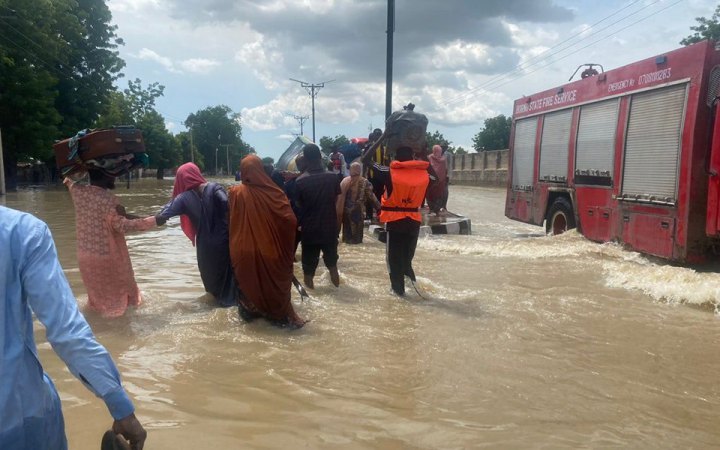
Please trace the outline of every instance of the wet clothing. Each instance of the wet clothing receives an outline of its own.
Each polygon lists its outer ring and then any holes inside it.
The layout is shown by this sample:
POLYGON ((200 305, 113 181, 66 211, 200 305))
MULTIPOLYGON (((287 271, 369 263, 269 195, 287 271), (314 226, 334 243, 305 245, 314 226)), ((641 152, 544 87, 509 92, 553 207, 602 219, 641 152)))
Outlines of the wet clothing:
POLYGON ((241 293, 240 302, 241 314, 245 318, 261 316, 281 325, 301 326, 305 323, 295 313, 291 300, 291 292, 293 273, 295 231, 297 223, 287 198, 283 192, 264 171, 261 160, 256 155, 249 155, 241 161, 242 184, 231 187, 229 191, 229 218, 230 252, 232 262, 241 293))
POLYGON ((429 209, 433 212, 438 213, 441 209, 446 208, 448 197, 448 163, 446 155, 444 155, 440 146, 435 144, 432 154, 429 157, 429 161, 436 177, 436 179, 432 182, 428 188, 426 197, 429 209))
POLYGON ((336 215, 336 199, 340 192, 340 180, 336 174, 324 171, 320 166, 309 170, 298 177, 296 183, 296 190, 297 194, 296 203, 300 210, 300 224, 303 236, 303 242, 312 243, 324 243, 336 241, 339 232, 336 215))
POLYGON ((428 167, 428 161, 393 161, 390 166, 389 175, 385 180, 386 184, 386 191, 383 195, 380 220, 386 224, 387 236, 386 255, 392 290, 399 295, 404 295, 405 291, 404 277, 408 275, 414 282, 415 276, 412 265, 421 223, 421 217, 418 209, 421 205, 429 182, 428 167))
POLYGON ((172 217, 180 215, 187 218, 195 231, 195 242, 198 267, 205 290, 214 296, 218 304, 225 307, 237 305, 238 293, 230 259, 228 229, 228 202, 227 195, 222 187, 216 183, 206 183, 201 195, 194 188, 181 193, 164 206, 162 210, 156 217, 159 223, 163 223, 172 217))
POLYGON ((56 249, 47 225, 31 215, 0 206, 0 246, 4 255, 0 259, 0 289, 4 303, 0 317, 2 328, 0 337, 0 449, 67 449, 63 417, 58 393, 39 361, 33 331, 33 313, 45 327, 47 339, 74 376, 96 395, 103 399, 114 419, 123 419, 135 411, 133 405, 121 384, 118 371, 106 349, 98 343, 85 319, 78 309, 77 303, 58 260, 56 249))
POLYGON ((350 171, 350 176, 344 179, 341 183, 341 193, 337 201, 337 206, 338 214, 342 222, 342 239, 344 243, 355 244, 362 243, 364 230, 364 221, 366 213, 366 204, 370 204, 374 207, 379 209, 380 204, 373 194, 372 186, 368 180, 361 176, 362 164, 358 163, 352 163, 350 171))
POLYGON ((339 258, 337 249, 338 245, 337 239, 333 242, 317 244, 311 244, 303 243, 302 248, 302 253, 301 257, 303 273, 309 275, 314 276, 319 263, 321 251, 324 264, 328 267, 335 267, 339 258))
POLYGON ((88 295, 88 306, 106 317, 117 317, 123 315, 129 305, 138 306, 142 301, 141 294, 135 280, 132 265, 124 235, 128 232, 148 230, 157 226, 153 216, 142 219, 128 219, 118 214, 115 207, 119 204, 116 197, 107 189, 91 185, 80 185, 67 178, 64 182, 70 192, 75 207, 78 266, 88 295))
MULTIPOLYGON (((333 253, 337 254, 338 223, 336 209, 336 200, 341 191, 338 175, 331 172, 326 172, 320 165, 309 169, 297 178, 296 186, 297 196, 297 204, 300 209, 301 244, 304 254, 306 248, 314 253, 313 246, 320 245, 327 249, 326 245, 336 245, 333 253)), ((305 274, 314 274, 317 264, 304 265, 303 269, 305 274)), ((310 263, 315 259, 306 258, 310 263)), ((335 258, 328 258, 329 261, 335 258)))

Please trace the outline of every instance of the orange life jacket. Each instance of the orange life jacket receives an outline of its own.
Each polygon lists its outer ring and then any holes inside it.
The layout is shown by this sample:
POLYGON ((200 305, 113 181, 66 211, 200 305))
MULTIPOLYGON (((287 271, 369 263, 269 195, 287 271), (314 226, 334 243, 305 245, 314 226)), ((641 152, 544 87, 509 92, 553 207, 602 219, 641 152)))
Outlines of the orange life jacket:
POLYGON ((382 198, 379 220, 384 223, 410 218, 422 223, 422 219, 419 209, 422 204, 429 181, 428 170, 429 162, 417 160, 403 161, 393 161, 390 166, 390 174, 392 185, 392 192, 389 198, 386 191, 382 198))

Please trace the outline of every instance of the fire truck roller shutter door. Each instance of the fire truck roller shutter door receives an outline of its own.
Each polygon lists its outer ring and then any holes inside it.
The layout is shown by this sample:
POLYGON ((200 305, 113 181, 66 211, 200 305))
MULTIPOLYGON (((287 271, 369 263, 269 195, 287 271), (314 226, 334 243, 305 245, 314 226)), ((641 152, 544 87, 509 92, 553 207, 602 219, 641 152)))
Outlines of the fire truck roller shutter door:
POLYGON ((536 116, 531 118, 518 120, 515 124, 515 131, 513 145, 513 151, 512 184, 514 190, 528 190, 533 184, 533 171, 537 125, 538 120, 536 116))
POLYGON ((572 119, 572 108, 552 113, 545 114, 540 151, 540 157, 539 180, 564 183, 567 182, 568 166, 568 155, 570 131, 572 119))
POLYGON ((625 150, 622 189, 622 194, 625 198, 651 201, 672 202, 676 200, 678 169, 682 130, 686 100, 686 83, 632 95, 625 150))
POLYGON ((576 163, 575 172, 577 184, 601 184, 600 180, 610 181, 613 176, 615 137, 617 126, 619 99, 613 99, 586 105, 581 108, 576 147, 576 163))

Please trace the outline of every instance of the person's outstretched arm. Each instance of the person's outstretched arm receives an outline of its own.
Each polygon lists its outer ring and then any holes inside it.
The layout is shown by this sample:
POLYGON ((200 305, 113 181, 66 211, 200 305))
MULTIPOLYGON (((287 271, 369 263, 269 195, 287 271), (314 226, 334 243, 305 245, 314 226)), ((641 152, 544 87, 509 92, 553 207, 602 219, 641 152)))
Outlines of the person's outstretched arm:
POLYGON ((47 225, 29 215, 22 220, 33 221, 26 224, 27 233, 22 236, 21 248, 20 273, 25 300, 47 331, 47 338, 54 350, 65 363, 72 374, 76 377, 90 390, 104 401, 114 419, 113 429, 122 434, 133 444, 133 448, 142 449, 147 434, 134 414, 134 406, 121 384, 118 371, 108 352, 95 338, 87 322, 79 311, 75 298, 58 260, 56 249, 47 225))

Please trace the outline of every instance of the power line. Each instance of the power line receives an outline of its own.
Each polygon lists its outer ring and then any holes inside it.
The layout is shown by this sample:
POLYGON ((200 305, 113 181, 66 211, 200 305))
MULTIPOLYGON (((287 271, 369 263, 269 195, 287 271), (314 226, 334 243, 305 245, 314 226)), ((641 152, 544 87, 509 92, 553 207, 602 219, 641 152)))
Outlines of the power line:
MULTIPOLYGON (((559 58, 558 61, 562 60, 597 43, 620 32, 654 16, 684 1, 685 0, 678 0, 671 4, 628 25, 604 37, 590 43, 585 46, 578 49, 570 53, 559 58)), ((538 68, 533 71, 527 73, 498 85, 494 87, 498 87, 503 86, 524 76, 528 75, 537 71, 543 69, 548 66, 544 66, 538 68)))
MULTIPOLYGON (((656 0, 631 13, 626 15, 604 27, 594 31, 581 39, 575 42, 547 55, 541 59, 537 59, 541 56, 562 45, 585 32, 581 31, 537 55, 524 63, 520 64, 513 69, 497 76, 466 92, 441 102, 439 106, 444 106, 474 97, 479 90, 492 86, 495 82, 500 81, 505 78, 513 76, 513 74, 547 61, 551 57, 563 52, 569 49, 627 19, 658 3, 661 0, 656 0)), ((623 11, 639 1, 636 0, 610 15, 591 25, 592 27, 623 11)), ((644 18, 629 24, 631 26, 645 19, 644 18)), ((617 33, 616 31, 605 37, 609 37, 617 33)), ((624 27, 619 30, 621 31, 629 27, 624 27)), ((501 85, 507 84, 503 82, 501 85)), ((514 77, 513 80, 519 77, 514 77)), ((593 41, 595 43, 600 41, 593 41)), ((670 5, 673 6, 677 3, 670 5)), ((569 54, 574 54, 575 52, 569 54)))
POLYGON ((330 80, 317 83, 310 83, 296 79, 290 78, 290 80, 300 83, 301 87, 305 88, 308 93, 311 97, 312 101, 312 120, 313 138, 313 142, 315 142, 315 99, 319 90, 324 87, 326 83, 329 83, 336 80, 330 80))

